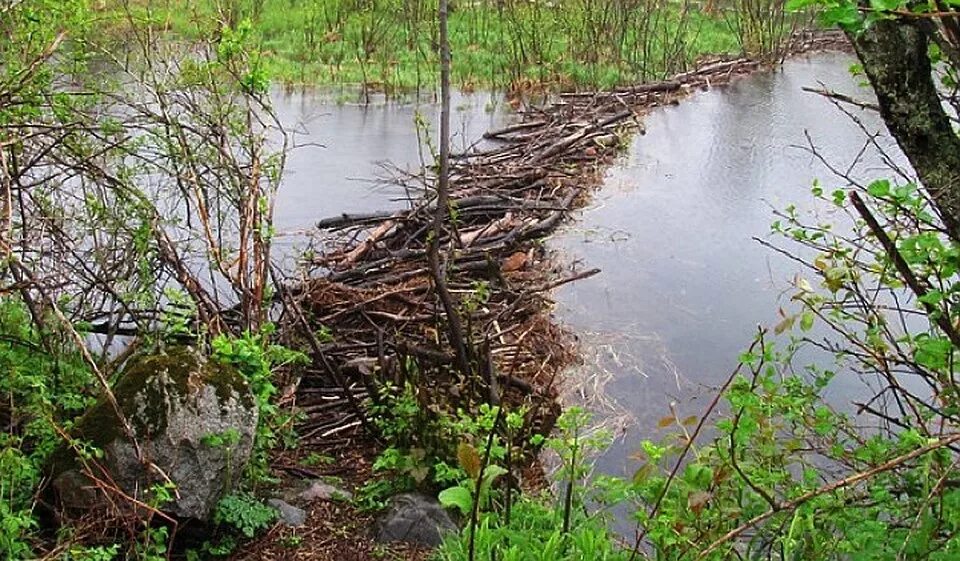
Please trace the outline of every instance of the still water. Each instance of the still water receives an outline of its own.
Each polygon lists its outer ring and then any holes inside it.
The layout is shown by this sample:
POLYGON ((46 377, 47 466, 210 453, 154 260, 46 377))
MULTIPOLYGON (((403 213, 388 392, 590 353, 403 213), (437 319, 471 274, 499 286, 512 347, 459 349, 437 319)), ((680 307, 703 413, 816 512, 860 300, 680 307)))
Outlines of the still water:
MULTIPOLYGON (((598 469, 610 474, 632 474, 639 464, 630 458, 641 439, 658 436, 658 420, 670 414, 672 402, 681 418, 702 412, 757 333, 757 325, 774 326, 779 307, 792 312, 789 289, 801 266, 753 241, 753 237, 766 238, 788 248, 790 244, 769 233, 775 210, 792 204, 823 219, 832 219, 829 204, 817 204, 809 191, 815 179, 822 181, 825 193, 847 185, 810 152, 807 135, 831 163, 861 180, 891 176, 875 146, 860 154, 868 134, 881 134, 877 143, 897 161, 902 158, 877 115, 854 109, 863 129, 819 95, 803 92, 802 87, 824 87, 870 101, 871 95, 848 70, 854 59, 838 53, 788 61, 782 69, 741 80, 726 88, 698 94, 678 106, 656 111, 645 119, 647 134, 637 139, 619 164, 608 173, 604 186, 592 203, 551 245, 576 267, 603 269, 600 275, 559 289, 557 317, 580 338, 586 362, 575 374, 584 380, 581 397, 606 396, 605 408, 623 421, 622 438, 601 458, 598 469)), ((859 380, 839 377, 833 390, 841 395, 862 394, 859 380)))
MULTIPOLYGON (((421 141, 428 131, 435 147, 439 120, 439 106, 435 101, 361 104, 337 103, 325 92, 289 93, 277 92, 273 99, 276 111, 296 146, 290 153, 275 211, 276 225, 280 235, 279 249, 295 247, 320 219, 347 213, 400 209, 408 205, 410 196, 419 197, 418 193, 408 193, 402 188, 388 181, 394 173, 393 167, 412 172, 420 170, 421 161, 432 162, 430 147, 421 141), (418 132, 417 119, 422 119, 423 125, 418 132)), ((498 94, 453 95, 451 122, 453 151, 463 151, 481 139, 484 132, 501 127, 510 117, 509 109, 498 94)))

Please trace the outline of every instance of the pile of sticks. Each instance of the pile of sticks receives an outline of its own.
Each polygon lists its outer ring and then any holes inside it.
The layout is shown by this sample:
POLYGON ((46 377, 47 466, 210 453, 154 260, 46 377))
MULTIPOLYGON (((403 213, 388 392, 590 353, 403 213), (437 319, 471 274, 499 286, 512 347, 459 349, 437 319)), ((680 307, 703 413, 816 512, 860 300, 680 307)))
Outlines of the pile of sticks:
POLYGON ((310 416, 301 434, 329 438, 343 427, 358 425, 363 412, 355 411, 335 420, 323 415, 348 400, 329 380, 333 368, 357 397, 374 396, 381 385, 415 381, 418 387, 445 394, 444 400, 532 401, 554 410, 554 382, 558 373, 576 357, 569 340, 550 320, 550 291, 561 284, 597 273, 596 269, 567 276, 550 268, 540 240, 552 233, 569 213, 585 203, 607 167, 641 126, 640 117, 649 108, 676 102, 690 91, 714 86, 756 69, 759 63, 745 59, 713 61, 667 81, 599 93, 562 95, 549 103, 522 111, 514 124, 484 134, 484 144, 454 157, 450 171, 451 224, 439 244, 445 251, 448 283, 459 304, 472 343, 479 381, 460 379, 451 374, 454 357, 444 339, 445 315, 434 290, 426 252, 436 209, 431 172, 400 178, 406 186, 426 194, 403 211, 342 215, 319 221, 318 228, 324 232, 312 278, 292 290, 314 330, 330 330, 334 342, 321 345, 325 366, 300 381, 300 405, 310 416), (410 358, 417 359, 414 373, 410 358))

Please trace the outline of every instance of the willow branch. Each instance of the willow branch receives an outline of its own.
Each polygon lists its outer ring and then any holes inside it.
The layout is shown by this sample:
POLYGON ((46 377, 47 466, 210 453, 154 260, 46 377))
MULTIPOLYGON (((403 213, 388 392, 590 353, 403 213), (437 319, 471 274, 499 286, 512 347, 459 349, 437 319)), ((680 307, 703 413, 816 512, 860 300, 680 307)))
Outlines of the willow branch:
POLYGON ((815 498, 854 485, 888 471, 895 469, 912 460, 924 455, 942 448, 948 447, 960 441, 960 434, 955 434, 940 439, 927 445, 895 458, 873 468, 823 486, 799 496, 789 501, 779 504, 777 508, 773 508, 755 517, 713 542, 705 549, 698 554, 697 561, 704 559, 724 544, 740 536, 778 513, 793 510, 815 498))

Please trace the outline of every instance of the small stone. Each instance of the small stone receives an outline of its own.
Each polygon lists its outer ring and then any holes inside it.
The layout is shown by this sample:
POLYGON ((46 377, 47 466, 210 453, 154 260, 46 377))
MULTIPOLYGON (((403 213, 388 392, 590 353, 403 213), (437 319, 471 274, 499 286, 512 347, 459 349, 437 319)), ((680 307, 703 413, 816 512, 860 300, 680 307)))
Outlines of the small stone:
POLYGON ((298 498, 303 501, 326 500, 339 500, 343 501, 352 499, 352 494, 337 487, 318 480, 312 482, 307 489, 298 494, 298 498))
POLYGON ((307 512, 280 499, 274 498, 267 501, 268 506, 275 508, 279 513, 279 521, 284 525, 288 527, 297 527, 305 525, 307 518, 307 512))
POLYGON ((399 541, 430 547, 438 547, 442 542, 445 533, 456 531, 457 527, 447 512, 434 498, 415 493, 407 493, 392 498, 392 506, 380 520, 376 540, 380 543, 387 543, 399 541))

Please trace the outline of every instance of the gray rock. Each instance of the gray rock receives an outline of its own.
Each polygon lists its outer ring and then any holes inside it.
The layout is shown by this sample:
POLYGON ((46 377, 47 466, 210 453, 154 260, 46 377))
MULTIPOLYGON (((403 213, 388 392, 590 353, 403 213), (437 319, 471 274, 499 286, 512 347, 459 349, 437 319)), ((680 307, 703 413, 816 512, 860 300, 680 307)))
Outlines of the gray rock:
POLYGON ((445 533, 456 531, 457 527, 447 512, 434 498, 416 493, 408 493, 393 497, 391 509, 379 520, 376 539, 380 544, 399 541, 430 547, 440 546, 445 533))
POLYGON ((279 513, 279 521, 284 525, 290 527, 296 527, 303 526, 306 522, 307 518, 307 514, 304 510, 294 506, 280 499, 272 498, 267 501, 267 505, 276 509, 279 513))
POLYGON ((304 490, 297 495, 298 499, 308 502, 316 500, 348 500, 352 499, 352 494, 335 486, 331 485, 319 480, 315 480, 304 490))
MULTIPOLYGON (((146 501, 151 485, 169 480, 176 484, 176 498, 161 508, 177 516, 209 520, 219 499, 236 485, 251 454, 258 418, 257 404, 244 378, 236 369, 208 360, 189 347, 175 347, 162 354, 135 359, 128 366, 113 390, 120 408, 128 420, 149 466, 145 468, 112 408, 105 400, 97 404, 78 421, 71 435, 103 450, 104 455, 95 469, 103 469, 124 493, 146 501)), ((54 453, 49 467, 57 500, 66 509, 86 511, 104 505, 104 496, 84 474, 71 448, 63 447, 54 453)))

